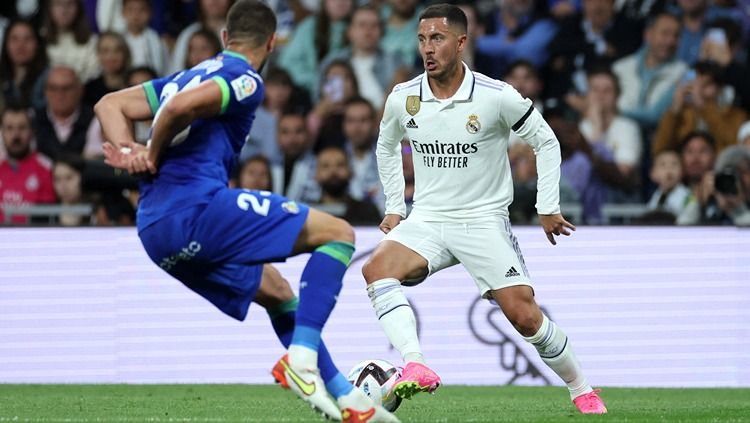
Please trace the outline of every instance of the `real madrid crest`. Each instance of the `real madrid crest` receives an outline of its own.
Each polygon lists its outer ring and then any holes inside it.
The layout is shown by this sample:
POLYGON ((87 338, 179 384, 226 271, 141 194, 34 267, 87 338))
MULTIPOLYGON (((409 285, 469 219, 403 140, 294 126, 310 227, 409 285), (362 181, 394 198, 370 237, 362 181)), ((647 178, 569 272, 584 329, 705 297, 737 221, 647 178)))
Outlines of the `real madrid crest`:
POLYGON ((481 125, 476 114, 471 114, 468 119, 466 126, 467 131, 471 134, 475 134, 481 129, 481 125))
POLYGON ((417 114, 419 112, 421 103, 420 101, 420 97, 418 96, 407 96, 406 101, 406 110, 409 114, 413 116, 417 114))

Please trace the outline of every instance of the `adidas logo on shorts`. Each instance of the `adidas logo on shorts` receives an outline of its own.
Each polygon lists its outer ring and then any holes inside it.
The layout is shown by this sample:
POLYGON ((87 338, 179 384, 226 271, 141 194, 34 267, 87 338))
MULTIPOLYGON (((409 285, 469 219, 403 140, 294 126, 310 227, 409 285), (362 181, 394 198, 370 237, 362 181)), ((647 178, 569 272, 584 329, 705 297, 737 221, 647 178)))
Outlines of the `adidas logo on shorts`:
POLYGON ((506 272, 505 277, 508 278, 506 277, 511 277, 520 276, 519 272, 513 267, 512 267, 506 272))
POLYGON ((418 129, 418 126, 413 118, 408 122, 407 121, 406 128, 414 129, 418 129))

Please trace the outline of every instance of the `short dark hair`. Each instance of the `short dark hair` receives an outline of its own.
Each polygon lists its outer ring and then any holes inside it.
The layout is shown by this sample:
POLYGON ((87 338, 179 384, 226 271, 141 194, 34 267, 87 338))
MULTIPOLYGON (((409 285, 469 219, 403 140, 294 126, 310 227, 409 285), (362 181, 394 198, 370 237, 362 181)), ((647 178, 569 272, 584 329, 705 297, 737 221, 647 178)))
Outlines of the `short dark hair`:
POLYGON ((1 110, 0 115, 0 123, 5 116, 5 115, 10 113, 21 114, 25 115, 30 125, 32 125, 33 117, 33 109, 22 103, 18 101, 11 101, 5 105, 5 108, 1 110))
POLYGON ((694 68, 695 72, 699 75, 705 75, 711 78, 715 84, 720 85, 724 85, 724 72, 722 68, 716 63, 712 61, 700 60, 694 64, 694 68))
POLYGON ((468 21, 464 12, 457 6, 445 3, 428 6, 419 16, 419 20, 437 18, 446 18, 447 22, 449 26, 457 26, 465 33, 468 31, 468 21))
POLYGON ((618 76, 607 66, 593 66, 587 73, 587 79, 597 76, 602 75, 608 77, 613 83, 615 87, 615 91, 618 96, 621 92, 621 88, 618 76))
POLYGON ((517 59, 509 64, 505 73, 503 77, 506 78, 517 68, 526 68, 534 77, 539 78, 539 72, 535 65, 531 61, 524 59, 517 59))
POLYGON ((253 47, 259 46, 266 42, 275 32, 277 23, 276 18, 273 12, 267 5, 260 1, 256 0, 238 0, 228 11, 226 23, 226 29, 230 40, 244 39, 250 42, 253 47))
POLYGON ((692 131, 683 137, 680 141, 680 145, 679 150, 680 154, 682 154, 690 141, 695 138, 699 138, 704 140, 715 152, 716 148, 716 143, 714 138, 709 132, 700 130, 692 131))
POLYGON ((355 105, 361 104, 367 106, 370 111, 371 116, 374 118, 376 112, 375 108, 370 101, 361 96, 357 95, 347 100, 344 105, 345 110, 349 108, 350 106, 355 105))

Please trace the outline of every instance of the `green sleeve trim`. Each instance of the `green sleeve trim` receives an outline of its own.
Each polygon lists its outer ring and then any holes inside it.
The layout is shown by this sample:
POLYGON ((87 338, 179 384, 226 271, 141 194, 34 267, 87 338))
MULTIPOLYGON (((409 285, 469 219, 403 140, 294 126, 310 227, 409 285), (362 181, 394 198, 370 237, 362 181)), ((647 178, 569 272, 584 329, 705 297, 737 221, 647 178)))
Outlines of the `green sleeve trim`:
POLYGON ((355 249, 353 244, 345 242, 330 242, 326 244, 317 248, 315 251, 328 255, 344 264, 345 266, 349 266, 351 259, 355 249))
POLYGON ((279 305, 272 309, 268 309, 267 311, 272 321, 280 316, 297 310, 298 305, 299 301, 297 297, 289 300, 279 305))
POLYGON ((226 81, 222 77, 218 76, 214 76, 212 79, 218 84, 221 90, 222 94, 222 100, 220 114, 224 114, 228 106, 230 98, 230 92, 229 87, 226 81))
POLYGON ((159 107, 159 100, 151 81, 146 81, 143 85, 144 90, 147 97, 147 100, 153 114, 157 114, 156 113, 159 107))

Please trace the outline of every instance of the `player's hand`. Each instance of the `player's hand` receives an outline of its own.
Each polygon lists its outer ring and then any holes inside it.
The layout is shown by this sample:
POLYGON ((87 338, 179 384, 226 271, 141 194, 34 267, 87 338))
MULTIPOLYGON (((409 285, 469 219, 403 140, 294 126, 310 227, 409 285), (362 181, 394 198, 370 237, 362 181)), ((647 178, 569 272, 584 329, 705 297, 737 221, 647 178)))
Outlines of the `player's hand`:
POLYGON ((388 233, 398 225, 402 219, 401 215, 393 214, 387 214, 379 226, 380 230, 386 234, 388 233))
POLYGON ((547 215, 539 215, 540 222, 547 237, 551 244, 556 245, 556 241, 554 236, 564 235, 568 236, 572 233, 568 229, 575 231, 576 229, 574 225, 565 220, 563 216, 559 214, 547 215))
POLYGON ((156 168, 148 159, 148 148, 140 144, 128 142, 119 147, 119 148, 109 143, 103 144, 103 150, 106 164, 118 169, 125 170, 132 174, 139 174, 147 172, 156 173, 156 168))

